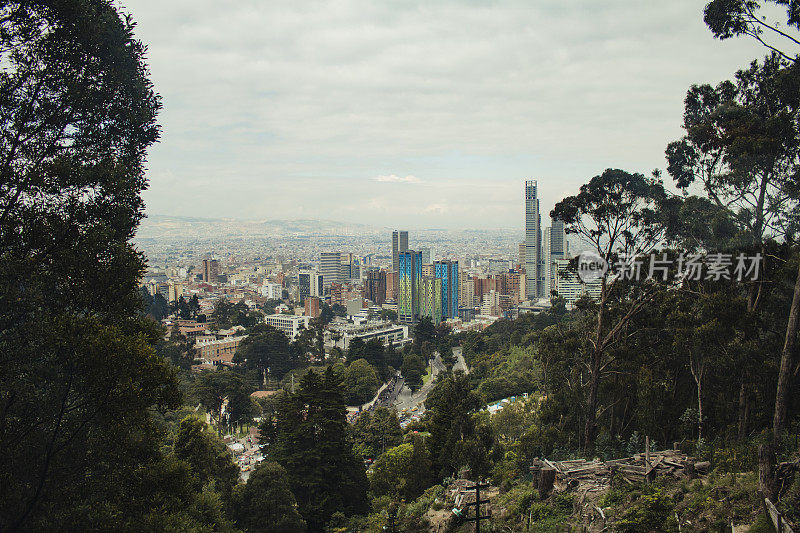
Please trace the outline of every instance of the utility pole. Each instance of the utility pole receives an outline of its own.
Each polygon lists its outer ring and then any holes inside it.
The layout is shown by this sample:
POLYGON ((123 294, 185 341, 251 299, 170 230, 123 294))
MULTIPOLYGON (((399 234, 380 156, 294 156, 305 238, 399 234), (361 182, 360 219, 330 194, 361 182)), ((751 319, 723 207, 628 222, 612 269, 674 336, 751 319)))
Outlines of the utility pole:
POLYGON ((475 521, 475 533, 480 533, 480 524, 481 520, 487 520, 491 518, 491 514, 481 515, 480 510, 480 505, 489 503, 489 499, 483 500, 480 499, 480 489, 490 487, 489 483, 484 483, 477 482, 472 487, 467 487, 461 491, 463 493, 474 490, 475 492, 475 502, 464 504, 464 507, 475 506, 475 516, 464 518, 465 522, 475 521))

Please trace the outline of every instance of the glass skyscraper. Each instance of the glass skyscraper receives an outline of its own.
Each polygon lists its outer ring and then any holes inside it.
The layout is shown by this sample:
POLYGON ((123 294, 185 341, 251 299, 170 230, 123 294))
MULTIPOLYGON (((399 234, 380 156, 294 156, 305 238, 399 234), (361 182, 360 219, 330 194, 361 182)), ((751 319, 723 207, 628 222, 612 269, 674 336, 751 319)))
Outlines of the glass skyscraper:
POLYGON ((421 252, 416 252, 412 250, 398 251, 398 319, 403 322, 410 323, 416 322, 420 315, 420 297, 422 270, 422 256, 421 252))
POLYGON ((526 281, 526 298, 531 299, 541 298, 544 292, 544 260, 542 252, 541 218, 536 180, 525 181, 525 247, 526 255, 525 259, 526 281))

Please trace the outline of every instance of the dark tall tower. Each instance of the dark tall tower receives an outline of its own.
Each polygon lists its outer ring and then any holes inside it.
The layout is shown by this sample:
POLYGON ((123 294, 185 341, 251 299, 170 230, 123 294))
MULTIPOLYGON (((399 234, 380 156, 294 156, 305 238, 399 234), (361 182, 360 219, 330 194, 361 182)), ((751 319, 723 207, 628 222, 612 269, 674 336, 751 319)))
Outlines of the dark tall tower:
POLYGON ((392 246, 393 258, 392 269, 396 274, 399 270, 399 264, 398 253, 404 251, 408 250, 408 231, 399 231, 395 230, 392 234, 392 246))

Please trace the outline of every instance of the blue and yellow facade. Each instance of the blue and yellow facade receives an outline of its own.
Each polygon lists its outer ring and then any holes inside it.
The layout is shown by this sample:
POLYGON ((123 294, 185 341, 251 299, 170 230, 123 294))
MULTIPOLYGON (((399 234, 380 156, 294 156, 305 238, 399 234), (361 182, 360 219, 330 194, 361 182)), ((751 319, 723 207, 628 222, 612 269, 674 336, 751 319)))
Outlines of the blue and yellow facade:
POLYGON ((411 250, 398 252, 398 319, 402 322, 409 323, 413 323, 417 321, 420 315, 420 298, 422 274, 422 253, 411 250))
POLYGON ((458 266, 458 261, 443 260, 434 262, 434 271, 435 277, 442 280, 441 297, 441 307, 443 319, 450 318, 458 318, 458 312, 459 285, 458 266))

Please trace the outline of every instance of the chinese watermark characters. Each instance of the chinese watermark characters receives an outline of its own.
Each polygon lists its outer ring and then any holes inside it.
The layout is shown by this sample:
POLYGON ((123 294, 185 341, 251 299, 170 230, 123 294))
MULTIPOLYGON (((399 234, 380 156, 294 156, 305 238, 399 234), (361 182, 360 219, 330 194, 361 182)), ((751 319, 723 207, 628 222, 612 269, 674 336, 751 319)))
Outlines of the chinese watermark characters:
POLYGON ((724 253, 714 253, 706 255, 680 253, 679 257, 671 257, 665 252, 627 258, 620 258, 610 265, 604 258, 594 252, 583 252, 578 256, 577 265, 578 276, 585 284, 609 275, 625 280, 639 280, 643 279, 663 281, 667 281, 671 276, 678 280, 698 281, 703 280, 721 281, 719 280, 757 281, 763 269, 763 257, 759 252, 753 255, 724 253))

